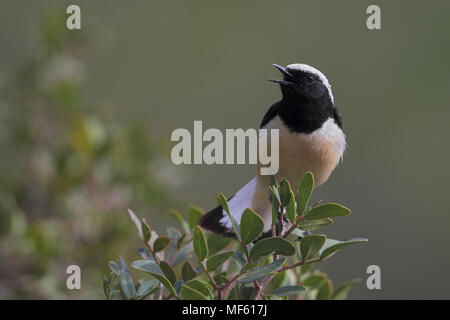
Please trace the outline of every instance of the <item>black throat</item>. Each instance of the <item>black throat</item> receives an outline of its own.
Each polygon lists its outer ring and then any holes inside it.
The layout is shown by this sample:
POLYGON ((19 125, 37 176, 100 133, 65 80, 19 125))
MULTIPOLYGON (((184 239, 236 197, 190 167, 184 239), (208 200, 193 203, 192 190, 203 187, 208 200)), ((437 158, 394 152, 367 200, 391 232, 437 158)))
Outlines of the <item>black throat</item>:
POLYGON ((334 107, 330 97, 326 95, 316 99, 307 98, 299 95, 283 94, 282 100, 277 103, 278 115, 288 127, 292 131, 296 133, 311 133, 322 127, 323 123, 329 118, 334 118, 334 107))

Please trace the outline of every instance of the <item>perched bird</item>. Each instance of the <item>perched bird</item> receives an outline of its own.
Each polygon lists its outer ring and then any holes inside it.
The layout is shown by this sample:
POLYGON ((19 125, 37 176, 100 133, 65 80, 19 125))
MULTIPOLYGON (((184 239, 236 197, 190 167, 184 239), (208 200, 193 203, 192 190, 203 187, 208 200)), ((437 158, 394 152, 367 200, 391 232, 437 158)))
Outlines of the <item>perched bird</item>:
MULTIPOLYGON (((278 181, 286 177, 295 191, 306 171, 311 171, 315 178, 315 187, 319 186, 326 181, 341 159, 346 148, 346 139, 342 127, 342 120, 339 110, 335 107, 331 86, 323 73, 307 64, 291 64, 285 67, 273 64, 283 75, 283 80, 268 80, 281 85, 282 99, 271 106, 263 118, 260 128, 265 129, 279 129, 279 170, 276 176, 278 181)), ((239 224, 242 213, 246 208, 251 208, 264 219, 264 232, 270 231, 272 214, 269 196, 270 176, 260 175, 258 169, 258 175, 249 182, 228 200, 229 208, 232 215, 239 224)), ((224 236, 233 236, 231 222, 223 208, 219 206, 204 215, 199 221, 199 225, 206 229, 224 236)))

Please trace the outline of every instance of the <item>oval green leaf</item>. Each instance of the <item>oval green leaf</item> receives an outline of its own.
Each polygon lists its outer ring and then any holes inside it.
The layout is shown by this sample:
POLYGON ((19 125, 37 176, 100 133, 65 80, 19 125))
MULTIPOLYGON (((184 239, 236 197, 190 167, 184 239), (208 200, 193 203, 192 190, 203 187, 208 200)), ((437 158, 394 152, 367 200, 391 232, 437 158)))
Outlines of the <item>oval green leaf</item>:
POLYGON ((356 238, 345 241, 341 241, 328 239, 324 246, 323 247, 320 253, 320 258, 323 260, 328 258, 335 254, 338 251, 344 247, 355 244, 366 242, 368 242, 368 240, 367 239, 359 238, 356 238))
POLYGON ((216 269, 219 265, 221 265, 227 260, 234 254, 234 251, 226 251, 228 252, 219 253, 208 258, 207 263, 206 261, 207 270, 212 271, 216 269))
POLYGON ((190 281, 186 285, 193 289, 194 289, 199 292, 206 297, 209 298, 213 297, 213 289, 210 284, 204 281, 198 280, 199 279, 195 279, 190 281))
POLYGON ((169 237, 164 236, 160 236, 160 237, 156 239, 153 245, 153 250, 155 253, 163 250, 169 245, 170 241, 171 241, 169 237))
POLYGON ((295 252, 295 246, 289 241, 283 238, 279 237, 270 237, 261 240, 256 243, 251 250, 250 255, 251 257, 256 258, 264 256, 270 254, 274 252, 281 255, 288 256, 292 256, 295 252))
POLYGON ((289 183, 284 177, 280 183, 279 192, 281 204, 285 208, 288 204, 290 200, 292 191, 289 183))
POLYGON ((297 193, 297 212, 299 216, 302 216, 308 204, 311 195, 314 188, 314 178, 312 173, 311 172, 307 172, 302 179, 299 185, 299 187, 297 193))
POLYGON ((192 265, 189 261, 186 261, 183 265, 181 273, 184 281, 187 282, 191 280, 197 276, 198 274, 194 269, 192 265))
POLYGON ((257 239, 261 234, 263 230, 264 226, 264 222, 262 218, 255 212, 252 209, 248 208, 244 210, 244 211, 241 217, 240 225, 241 241, 246 245, 247 245, 257 239))
POLYGON ((286 258, 282 257, 271 263, 261 267, 256 268, 246 274, 247 275, 238 282, 242 283, 250 283, 263 278, 269 275, 274 272, 281 267, 286 260, 286 258))
POLYGON ((300 249, 302 260, 305 261, 314 258, 318 255, 319 251, 323 246, 324 245, 326 240, 326 235, 315 234, 303 237, 300 243, 300 249))
POLYGON ((150 294, 150 293, 155 286, 156 286, 158 282, 155 280, 149 280, 143 279, 139 281, 139 285, 140 284, 136 294, 137 297, 141 297, 141 298, 145 297, 150 294))
POLYGON ((127 272, 122 272, 120 276, 120 285, 123 293, 126 297, 128 299, 134 298, 136 294, 135 287, 130 274, 127 272))
POLYGON ((160 267, 154 262, 153 261, 145 260, 137 260, 133 262, 132 262, 131 266, 135 269, 141 271, 149 273, 157 273, 162 275, 164 274, 160 267))
POLYGON ((141 225, 143 234, 143 238, 145 242, 149 242, 151 238, 151 230, 148 224, 146 218, 142 219, 142 223, 141 225))
POLYGON ((174 270, 167 262, 163 261, 160 262, 160 267, 164 274, 171 283, 173 286, 177 280, 177 276, 174 270))
POLYGON ((322 227, 333 223, 333 220, 330 218, 326 218, 322 219, 317 219, 313 220, 303 221, 298 224, 298 228, 305 231, 313 231, 322 227))
POLYGON ((272 209, 272 226, 274 226, 278 217, 278 213, 280 205, 280 198, 279 193, 277 188, 273 186, 272 185, 269 189, 271 195, 272 209))
POLYGON ((296 221, 296 206, 294 194, 290 189, 291 196, 289 200, 289 202, 286 209, 286 215, 290 222, 294 224, 296 221))
POLYGON ((205 236, 202 230, 197 226, 196 225, 194 232, 193 244, 194 246, 194 251, 199 261, 203 261, 208 255, 208 248, 205 236))
POLYGON ((182 288, 181 290, 181 294, 184 300, 207 300, 207 297, 197 290, 194 289, 185 284, 182 288))
POLYGON ((220 193, 217 198, 217 204, 219 205, 224 209, 228 216, 231 222, 232 226, 232 228, 236 236, 239 241, 241 240, 240 234, 239 227, 236 221, 232 215, 231 215, 226 197, 221 193, 220 193))
POLYGON ((326 204, 323 204, 315 207, 310 210, 304 214, 304 220, 310 220, 327 218, 341 216, 345 216, 350 214, 351 210, 339 204, 335 203, 330 203, 326 204))
POLYGON ((305 290, 305 288, 301 286, 293 285, 291 286, 286 286, 278 288, 269 292, 268 295, 285 296, 289 296, 304 292, 305 290))
POLYGON ((150 276, 151 275, 163 284, 166 289, 175 297, 178 298, 178 297, 174 288, 170 281, 164 276, 160 274, 149 272, 150 276))

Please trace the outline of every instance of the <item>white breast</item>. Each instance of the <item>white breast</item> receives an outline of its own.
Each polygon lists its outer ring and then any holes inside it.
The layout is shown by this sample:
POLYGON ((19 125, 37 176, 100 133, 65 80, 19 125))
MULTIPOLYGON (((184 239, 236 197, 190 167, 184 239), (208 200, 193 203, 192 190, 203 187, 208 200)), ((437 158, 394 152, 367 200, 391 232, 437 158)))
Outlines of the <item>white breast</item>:
POLYGON ((277 175, 278 180, 285 177, 289 180, 293 188, 297 188, 299 181, 308 170, 314 174, 316 187, 325 182, 342 157, 346 147, 345 135, 332 118, 330 118, 318 129, 310 134, 294 133, 289 130, 280 118, 277 116, 264 127, 268 129, 274 128, 279 129, 279 133, 280 139, 279 143, 280 169, 277 175))

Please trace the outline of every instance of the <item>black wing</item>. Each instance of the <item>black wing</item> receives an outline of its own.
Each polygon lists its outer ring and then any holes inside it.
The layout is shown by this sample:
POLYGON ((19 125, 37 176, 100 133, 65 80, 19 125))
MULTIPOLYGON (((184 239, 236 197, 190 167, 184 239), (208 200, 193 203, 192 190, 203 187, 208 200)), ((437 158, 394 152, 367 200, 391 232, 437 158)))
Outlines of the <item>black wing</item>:
POLYGON ((340 128, 342 129, 342 117, 340 112, 337 107, 334 107, 333 116, 334 119, 336 123, 339 127, 340 128))
POLYGON ((271 121, 274 117, 278 115, 279 109, 279 102, 273 104, 266 113, 261 123, 260 128, 264 127, 267 123, 271 121))

